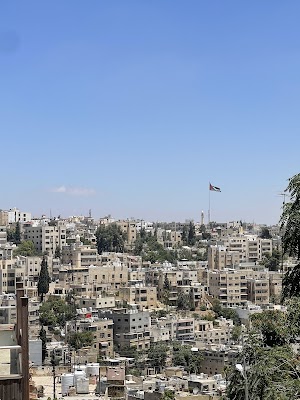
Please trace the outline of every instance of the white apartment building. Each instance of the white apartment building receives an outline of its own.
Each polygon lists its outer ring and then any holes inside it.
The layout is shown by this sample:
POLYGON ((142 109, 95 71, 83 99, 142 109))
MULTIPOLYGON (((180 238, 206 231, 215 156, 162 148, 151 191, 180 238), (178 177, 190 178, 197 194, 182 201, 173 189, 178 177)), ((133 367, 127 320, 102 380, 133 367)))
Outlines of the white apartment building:
POLYGON ((23 212, 16 208, 13 208, 7 211, 7 215, 8 223, 14 223, 18 222, 25 223, 31 221, 31 213, 27 212, 23 212))

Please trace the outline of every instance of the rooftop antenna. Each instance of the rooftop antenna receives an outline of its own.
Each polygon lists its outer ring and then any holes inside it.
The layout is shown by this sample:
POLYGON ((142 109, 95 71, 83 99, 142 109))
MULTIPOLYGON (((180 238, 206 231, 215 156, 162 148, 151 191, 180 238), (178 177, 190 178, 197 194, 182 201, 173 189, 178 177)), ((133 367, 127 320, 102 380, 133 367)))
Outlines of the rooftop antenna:
POLYGON ((52 210, 50 208, 50 220, 52 220, 52 210))

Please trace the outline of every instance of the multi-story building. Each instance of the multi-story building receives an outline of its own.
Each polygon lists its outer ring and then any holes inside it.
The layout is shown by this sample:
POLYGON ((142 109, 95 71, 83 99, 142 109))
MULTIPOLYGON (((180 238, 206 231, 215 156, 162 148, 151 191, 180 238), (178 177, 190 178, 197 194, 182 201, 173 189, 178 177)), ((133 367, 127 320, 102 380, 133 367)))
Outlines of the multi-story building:
POLYGON ((195 337, 196 345, 198 345, 197 341, 198 342, 208 344, 229 344, 231 341, 231 334, 233 326, 233 321, 224 319, 225 318, 219 318, 216 322, 205 320, 201 320, 195 321, 195 337))
POLYGON ((126 242, 128 245, 132 245, 136 240, 137 236, 137 224, 135 221, 129 220, 125 220, 121 221, 119 221, 118 220, 117 225, 121 228, 122 234, 123 232, 126 238, 126 242))
POLYGON ((248 300, 257 305, 265 305, 269 304, 270 298, 269 293, 270 295, 269 286, 269 272, 260 271, 254 272, 254 270, 248 279, 248 300))
POLYGON ((228 270, 214 271, 209 271, 209 284, 208 282, 209 289, 209 293, 214 297, 220 300, 221 304, 226 307, 237 307, 245 305, 248 299, 248 295, 247 278, 249 271, 245 270, 236 270, 226 269, 228 270))
POLYGON ((93 343, 90 349, 90 353, 95 355, 100 357, 105 359, 114 356, 113 341, 113 320, 108 318, 95 319, 94 317, 89 318, 89 314, 86 314, 86 318, 83 318, 76 321, 76 324, 72 322, 69 323, 68 329, 74 330, 78 332, 88 331, 93 333, 93 343))
POLYGON ((177 315, 169 315, 168 317, 159 319, 155 322, 157 325, 165 327, 169 329, 170 339, 171 340, 185 341, 189 341, 194 340, 194 318, 183 318, 177 315))
POLYGON ((54 255, 56 248, 62 249, 62 247, 66 245, 66 227, 63 222, 56 221, 52 224, 44 225, 40 224, 36 225, 29 223, 24 224, 23 229, 24 240, 29 240, 33 242, 36 250, 40 253, 46 252, 50 255, 54 255))
POLYGON ((8 211, 0 210, 0 226, 7 226, 8 224, 8 211))
POLYGON ((230 251, 238 252, 239 254, 240 262, 254 262, 262 260, 263 255, 267 253, 272 254, 272 239, 263 239, 255 235, 241 235, 239 236, 233 236, 228 238, 224 243, 227 249, 230 251))
POLYGON ((150 315, 148 311, 140 311, 136 309, 127 309, 115 309, 111 312, 106 312, 106 315, 113 320, 114 324, 114 341, 116 345, 115 352, 122 352, 122 348, 135 346, 137 350, 145 350, 149 349, 150 345, 150 315))
POLYGON ((270 298, 278 301, 280 298, 282 290, 282 281, 283 277, 281 272, 277 272, 269 271, 269 282, 270 298))
POLYGON ((149 287, 142 284, 131 285, 126 287, 120 288, 118 289, 120 299, 130 304, 135 304, 139 305, 143 309, 152 309, 157 307, 157 294, 156 287, 149 287))
POLYGON ((208 268, 211 270, 218 269, 216 270, 221 270, 225 268, 232 268, 240 263, 240 255, 238 251, 230 251, 226 246, 214 245, 208 247, 208 268))
POLYGON ((203 358, 200 364, 200 372, 208 374, 210 376, 218 374, 223 374, 225 368, 229 366, 234 365, 239 354, 239 350, 228 347, 223 345, 219 346, 212 346, 211 349, 200 350, 201 354, 203 358))
POLYGON ((67 245, 62 248, 62 264, 70 264, 78 268, 82 267, 87 267, 91 265, 97 265, 98 261, 98 254, 97 249, 92 247, 89 245, 84 245, 80 242, 80 238, 77 234, 75 243, 67 245))
POLYGON ((2 246, 6 244, 7 242, 7 232, 6 225, 0 225, 0 246, 2 246))
POLYGON ((27 212, 22 212, 18 209, 17 208, 13 208, 9 210, 8 209, 7 214, 8 224, 13 223, 19 222, 24 223, 31 221, 31 213, 27 212))
POLYGON ((87 296, 82 297, 77 300, 80 308, 90 308, 98 310, 108 309, 115 308, 115 296, 104 296, 98 295, 96 298, 95 296, 89 297, 85 297, 87 296))

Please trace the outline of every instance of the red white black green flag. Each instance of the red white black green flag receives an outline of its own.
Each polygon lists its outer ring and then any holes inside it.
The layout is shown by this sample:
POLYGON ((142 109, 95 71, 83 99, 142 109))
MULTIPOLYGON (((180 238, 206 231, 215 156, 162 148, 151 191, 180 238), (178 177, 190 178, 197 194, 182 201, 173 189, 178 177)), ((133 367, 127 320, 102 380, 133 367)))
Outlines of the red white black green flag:
POLYGON ((221 189, 219 187, 215 186, 213 186, 210 182, 209 185, 209 190, 212 191, 221 192, 221 189))

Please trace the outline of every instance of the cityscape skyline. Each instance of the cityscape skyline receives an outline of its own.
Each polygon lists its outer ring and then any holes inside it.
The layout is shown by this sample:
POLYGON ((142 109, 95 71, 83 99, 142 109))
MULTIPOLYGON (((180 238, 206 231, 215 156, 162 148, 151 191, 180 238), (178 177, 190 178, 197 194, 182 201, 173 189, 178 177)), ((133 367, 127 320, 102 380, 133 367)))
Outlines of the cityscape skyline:
POLYGON ((86 214, 90 208, 96 216, 112 215, 118 218, 135 217, 151 220, 180 221, 191 218, 199 221, 201 211, 208 212, 208 182, 221 187, 222 192, 211 196, 211 221, 243 220, 276 225, 281 213, 282 198, 279 194, 286 188, 288 179, 298 172, 295 163, 300 142, 298 110, 300 91, 299 68, 300 60, 298 46, 300 4, 294 0, 285 5, 276 0, 271 4, 255 1, 247 5, 234 1, 216 3, 191 1, 188 7, 182 1, 123 1, 92 3, 88 6, 68 1, 62 3, 28 1, 24 4, 14 1, 0 5, 1 15, 5 15, 5 22, 0 29, 0 71, 2 78, 0 103, 1 159, 5 172, 2 176, 1 208, 7 209, 15 206, 38 215, 44 214, 63 215, 86 214))

